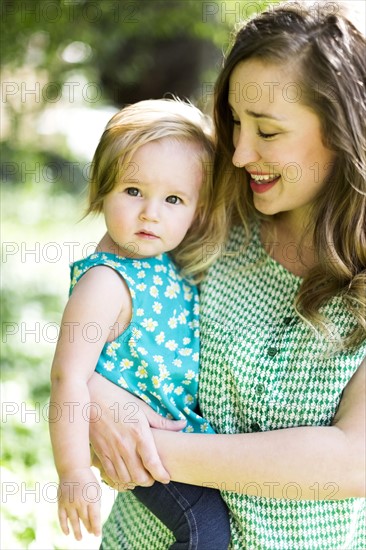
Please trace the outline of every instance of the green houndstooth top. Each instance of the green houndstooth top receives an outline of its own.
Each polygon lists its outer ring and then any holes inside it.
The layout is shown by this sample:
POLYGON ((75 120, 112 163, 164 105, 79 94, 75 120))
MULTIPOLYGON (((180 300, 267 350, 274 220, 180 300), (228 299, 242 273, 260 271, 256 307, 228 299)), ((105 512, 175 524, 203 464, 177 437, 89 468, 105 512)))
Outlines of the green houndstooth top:
MULTIPOLYGON (((260 242, 259 228, 255 226, 250 244, 246 248, 242 227, 234 228, 226 248, 227 253, 211 269, 201 289, 201 363, 199 397, 202 413, 219 433, 253 432, 300 426, 328 426, 335 415, 343 390, 366 354, 366 341, 355 353, 333 352, 331 343, 315 333, 297 317, 292 305, 301 280, 267 255, 260 242)), ((288 486, 283 499, 270 498, 270 494, 254 496, 222 491, 231 512, 232 550, 360 550, 366 548, 365 499, 331 500, 337 488, 329 479, 329 500, 316 500, 316 482, 313 487, 315 500, 301 500, 301 487, 295 483, 288 486)), ((103 550, 167 550, 174 540, 166 528, 129 493, 120 493, 117 498, 103 532, 103 550)), ((347 334, 354 322, 338 297, 325 307, 334 336, 347 334)))

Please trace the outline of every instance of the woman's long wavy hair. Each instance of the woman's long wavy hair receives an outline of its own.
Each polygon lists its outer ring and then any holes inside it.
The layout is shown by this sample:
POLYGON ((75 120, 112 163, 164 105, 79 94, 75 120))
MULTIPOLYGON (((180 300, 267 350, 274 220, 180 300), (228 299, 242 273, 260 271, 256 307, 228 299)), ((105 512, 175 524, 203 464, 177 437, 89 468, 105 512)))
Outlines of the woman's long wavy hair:
MULTIPOLYGON (((133 156, 140 147, 150 142, 166 138, 178 141, 183 144, 192 143, 198 146, 197 156, 202 168, 203 177, 196 214, 193 222, 182 243, 170 253, 185 275, 198 282, 206 270, 220 253, 220 247, 215 244, 222 241, 223 210, 216 207, 213 211, 213 195, 212 172, 214 149, 213 131, 211 120, 192 104, 175 99, 161 99, 159 100, 146 100, 127 106, 113 116, 107 125, 94 155, 89 186, 89 202, 86 214, 103 212, 103 200, 117 185, 123 175, 131 178, 131 183, 138 181, 138 168, 133 162, 133 156)), ((197 162, 197 158, 192 158, 192 162, 197 162)))
POLYGON ((254 208, 252 193, 243 170, 232 166, 232 157, 234 152, 232 115, 228 105, 229 78, 234 68, 239 62, 251 59, 289 66, 302 90, 301 102, 311 108, 320 118, 324 145, 336 153, 336 160, 329 176, 314 204, 311 215, 311 226, 317 263, 303 280, 294 304, 299 315, 317 330, 327 331, 327 321, 322 307, 334 297, 340 297, 355 319, 354 330, 341 341, 343 347, 351 348, 360 344, 366 337, 366 180, 366 47, 365 38, 342 12, 341 5, 333 1, 331 11, 328 3, 316 3, 316 8, 301 3, 291 2, 267 10, 246 23, 237 33, 234 44, 227 57, 216 84, 215 97, 215 117, 217 144, 214 166, 214 183, 219 204, 224 203, 232 223, 242 222, 249 240, 251 221, 264 217, 254 208))

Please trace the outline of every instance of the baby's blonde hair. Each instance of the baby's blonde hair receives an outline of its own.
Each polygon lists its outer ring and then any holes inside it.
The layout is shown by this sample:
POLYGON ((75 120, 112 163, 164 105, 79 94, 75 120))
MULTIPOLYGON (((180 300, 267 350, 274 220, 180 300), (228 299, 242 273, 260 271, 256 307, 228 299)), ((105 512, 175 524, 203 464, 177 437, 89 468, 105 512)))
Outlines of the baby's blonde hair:
POLYGON ((221 221, 225 218, 220 208, 212 209, 213 199, 213 188, 212 167, 214 151, 214 144, 211 120, 192 104, 176 99, 144 100, 128 106, 116 113, 108 123, 95 152, 92 164, 87 214, 103 212, 103 200, 116 186, 125 172, 130 170, 130 176, 133 180, 134 165, 130 160, 140 147, 150 142, 166 138, 172 139, 182 143, 193 143, 198 145, 198 160, 201 162, 203 177, 195 218, 183 241, 171 254, 185 275, 199 282, 204 272, 220 253, 220 245, 224 238, 221 221))

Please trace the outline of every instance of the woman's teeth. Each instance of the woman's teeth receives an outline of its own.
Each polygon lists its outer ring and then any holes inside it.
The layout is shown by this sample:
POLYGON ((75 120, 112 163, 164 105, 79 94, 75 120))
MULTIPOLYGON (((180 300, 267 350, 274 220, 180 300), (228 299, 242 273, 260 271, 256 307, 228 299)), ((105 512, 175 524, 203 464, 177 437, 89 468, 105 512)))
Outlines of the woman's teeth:
POLYGON ((251 176, 252 180, 259 184, 264 183, 268 183, 273 181, 279 177, 280 176, 279 174, 269 175, 257 175, 251 174, 251 176))

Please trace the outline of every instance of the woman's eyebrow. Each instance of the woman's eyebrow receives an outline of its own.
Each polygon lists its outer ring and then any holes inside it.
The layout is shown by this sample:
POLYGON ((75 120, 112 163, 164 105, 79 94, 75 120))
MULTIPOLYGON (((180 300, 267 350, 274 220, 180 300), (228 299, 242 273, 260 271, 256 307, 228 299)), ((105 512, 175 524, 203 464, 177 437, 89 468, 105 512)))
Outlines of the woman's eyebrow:
POLYGON ((285 121, 286 119, 285 117, 277 116, 268 113, 262 112, 264 113, 257 113, 253 111, 246 109, 245 111, 247 115, 248 115, 255 118, 262 118, 271 119, 277 121, 285 121))
MULTIPOLYGON (((273 120, 281 122, 285 121, 286 119, 285 117, 277 116, 264 112, 257 113, 257 112, 247 109, 246 108, 245 112, 247 115, 257 119, 262 118, 273 120)), ((236 112, 233 106, 228 101, 228 105, 232 112, 236 114, 236 112)))

